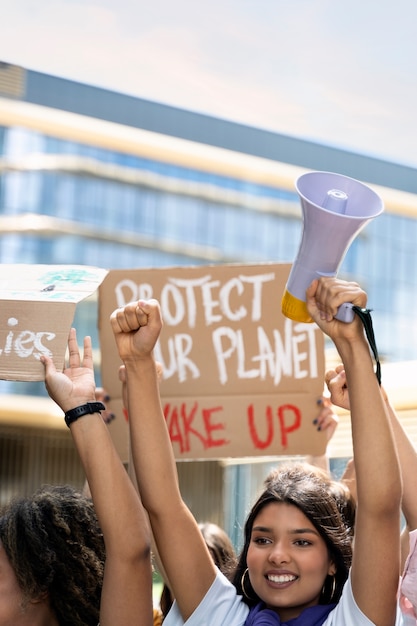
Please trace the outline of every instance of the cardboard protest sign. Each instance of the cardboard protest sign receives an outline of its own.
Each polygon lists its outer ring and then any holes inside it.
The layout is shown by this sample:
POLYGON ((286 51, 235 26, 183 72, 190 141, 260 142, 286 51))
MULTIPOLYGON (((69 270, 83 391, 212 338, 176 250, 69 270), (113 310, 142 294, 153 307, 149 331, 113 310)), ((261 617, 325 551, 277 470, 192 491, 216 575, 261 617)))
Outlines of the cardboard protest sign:
POLYGON ((64 363, 68 336, 75 312, 76 304, 94 292, 107 273, 104 269, 87 266, 53 265, 0 264, 0 379, 19 381, 44 381, 44 368, 40 361, 41 354, 53 356, 57 369, 63 367, 64 363))
POLYGON ((108 318, 114 310, 138 299, 156 298, 160 302, 164 325, 154 356, 163 364, 164 377, 160 384, 162 404, 175 454, 177 460, 289 454, 323 454, 326 446, 325 436, 314 428, 313 419, 318 415, 317 400, 323 392, 324 370, 324 341, 322 333, 315 324, 294 323, 281 314, 281 300, 290 268, 289 264, 258 264, 254 265, 229 265, 110 271, 99 288, 99 324, 102 359, 102 382, 114 402, 112 409, 118 418, 111 424, 122 458, 128 461, 128 444, 127 427, 121 403, 121 384, 118 377, 120 361, 108 318))

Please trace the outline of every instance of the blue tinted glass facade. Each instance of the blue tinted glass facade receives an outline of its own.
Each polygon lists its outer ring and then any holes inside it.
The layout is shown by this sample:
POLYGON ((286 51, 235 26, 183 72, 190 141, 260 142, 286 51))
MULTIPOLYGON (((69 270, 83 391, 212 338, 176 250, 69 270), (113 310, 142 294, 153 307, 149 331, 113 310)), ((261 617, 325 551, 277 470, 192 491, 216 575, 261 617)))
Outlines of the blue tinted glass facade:
MULTIPOLYGON (((60 139, 22 128, 0 128, 0 149, 4 165, 0 177, 0 215, 22 218, 27 214, 59 220, 52 231, 46 227, 40 232, 28 230, 1 235, 0 263, 90 264, 111 269, 141 267, 152 267, 219 262, 292 262, 297 252, 302 230, 298 197, 296 193, 168 163, 164 163, 60 139)), ((390 360, 415 359, 417 340, 414 313, 416 306, 417 220, 386 212, 367 226, 352 244, 341 267, 340 276, 356 280, 366 288, 374 314, 374 323, 380 355, 390 360)), ((95 303, 83 303, 77 309, 79 331, 91 333, 95 303)))

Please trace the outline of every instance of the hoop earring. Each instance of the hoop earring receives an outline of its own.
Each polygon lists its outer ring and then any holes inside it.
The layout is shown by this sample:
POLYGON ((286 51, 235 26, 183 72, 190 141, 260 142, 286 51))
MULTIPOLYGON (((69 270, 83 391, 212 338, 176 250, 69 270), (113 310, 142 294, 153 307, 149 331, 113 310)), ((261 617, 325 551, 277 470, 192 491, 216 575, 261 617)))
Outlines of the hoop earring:
MULTIPOLYGON (((241 578, 241 585, 242 591, 244 595, 248 600, 253 601, 253 597, 252 599, 248 594, 245 589, 245 577, 247 573, 248 575, 248 568, 246 568, 241 578)), ((249 579, 249 574, 248 577, 249 579)))
MULTIPOLYGON (((331 576, 332 581, 331 586, 331 592, 330 597, 328 603, 331 603, 335 595, 336 591, 336 579, 334 574, 333 576, 331 576)), ((325 582, 322 589, 322 595, 324 599, 326 592, 326 580, 325 582)))

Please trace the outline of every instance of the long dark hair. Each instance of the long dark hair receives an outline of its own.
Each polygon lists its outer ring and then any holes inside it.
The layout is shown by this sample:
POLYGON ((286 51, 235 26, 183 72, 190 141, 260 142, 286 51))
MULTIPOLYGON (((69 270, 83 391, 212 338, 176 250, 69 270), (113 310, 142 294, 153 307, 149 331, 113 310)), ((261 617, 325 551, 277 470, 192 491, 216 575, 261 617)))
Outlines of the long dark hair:
POLYGON ((244 544, 232 580, 238 592, 249 606, 253 606, 262 601, 257 595, 251 586, 249 576, 245 575, 247 567, 247 556, 254 522, 261 510, 270 503, 286 503, 296 506, 309 519, 325 542, 330 557, 335 564, 336 568, 334 579, 335 584, 334 589, 329 576, 324 581, 320 604, 327 604, 339 601, 343 587, 347 579, 352 557, 351 533, 345 524, 335 499, 334 495, 329 487, 329 481, 324 480, 322 476, 307 464, 295 463, 282 466, 269 477, 266 482, 266 487, 253 506, 247 518, 244 529, 244 544))
POLYGON ((236 566, 236 554, 231 540, 223 528, 212 522, 203 522, 198 524, 201 532, 215 564, 224 574, 228 574, 232 567, 236 566))

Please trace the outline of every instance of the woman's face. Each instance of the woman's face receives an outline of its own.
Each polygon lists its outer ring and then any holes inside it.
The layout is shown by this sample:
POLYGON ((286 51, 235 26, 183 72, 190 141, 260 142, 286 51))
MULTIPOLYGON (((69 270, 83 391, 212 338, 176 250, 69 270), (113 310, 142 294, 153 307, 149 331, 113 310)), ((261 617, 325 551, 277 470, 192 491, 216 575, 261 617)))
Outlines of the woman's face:
POLYGON ((0 541, 0 626, 35 626, 46 623, 53 625, 57 623, 53 617, 46 601, 30 602, 24 603, 24 599, 22 591, 17 582, 15 574, 4 549, 0 541))
POLYGON ((297 617, 305 608, 318 604, 321 592, 326 576, 335 574, 336 569, 329 556, 326 544, 309 519, 295 505, 274 502, 265 506, 254 520, 247 558, 247 565, 252 586, 260 598, 266 603, 267 607, 275 610, 279 615, 282 622, 297 617))

